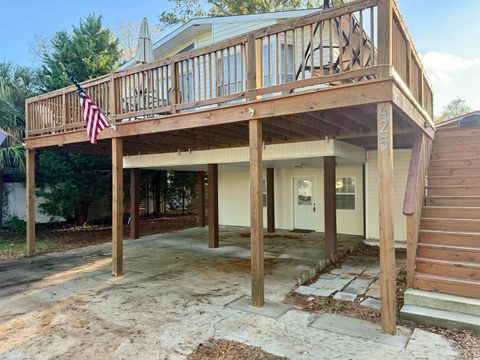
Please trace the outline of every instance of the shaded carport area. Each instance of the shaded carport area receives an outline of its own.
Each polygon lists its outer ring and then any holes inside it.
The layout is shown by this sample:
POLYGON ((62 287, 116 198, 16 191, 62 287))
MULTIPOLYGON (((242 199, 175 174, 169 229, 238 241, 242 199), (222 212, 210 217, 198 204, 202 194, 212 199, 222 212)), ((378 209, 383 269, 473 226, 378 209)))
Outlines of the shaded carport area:
MULTIPOLYGON (((307 336, 307 315, 292 309, 282 316, 283 320, 253 314, 230 308, 228 304, 250 294, 250 241, 248 228, 234 227, 221 227, 222 246, 213 250, 208 247, 208 231, 204 228, 193 228, 174 233, 148 236, 137 240, 125 240, 124 277, 111 277, 111 247, 108 243, 74 250, 1 263, 2 285, 0 289, 0 358, 34 358, 38 356, 85 358, 180 358, 188 354, 200 343, 212 337, 233 338, 241 341, 261 335, 270 338, 281 337, 285 347, 291 342, 284 326, 298 332, 295 336, 307 336), (276 323, 285 330, 279 335, 276 323)), ((322 233, 297 233, 281 230, 265 237, 265 287, 266 299, 281 303, 303 274, 308 274, 316 268, 323 254, 322 233)), ((362 237, 340 236, 338 248, 341 253, 361 243, 362 237)), ((298 344, 292 347, 293 354, 318 342, 315 336, 304 344, 298 344)), ((333 352, 338 345, 338 341, 332 341, 330 345, 333 352)), ((365 345, 366 354, 373 354, 374 349, 365 345)))

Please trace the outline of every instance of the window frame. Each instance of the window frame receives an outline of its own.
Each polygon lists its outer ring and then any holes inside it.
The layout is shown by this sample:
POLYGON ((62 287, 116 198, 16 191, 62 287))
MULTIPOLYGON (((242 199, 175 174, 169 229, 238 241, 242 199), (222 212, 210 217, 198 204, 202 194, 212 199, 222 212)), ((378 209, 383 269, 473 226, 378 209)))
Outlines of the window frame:
POLYGON ((336 177, 335 185, 336 183, 337 185, 337 181, 341 179, 350 179, 352 180, 353 192, 338 192, 339 188, 335 187, 336 206, 336 210, 356 211, 357 209, 357 180, 355 176, 339 176, 341 177, 336 177), (353 194, 354 204, 353 208, 346 208, 344 207, 340 208, 338 207, 339 201, 337 201, 339 195, 340 196, 352 196, 353 194))

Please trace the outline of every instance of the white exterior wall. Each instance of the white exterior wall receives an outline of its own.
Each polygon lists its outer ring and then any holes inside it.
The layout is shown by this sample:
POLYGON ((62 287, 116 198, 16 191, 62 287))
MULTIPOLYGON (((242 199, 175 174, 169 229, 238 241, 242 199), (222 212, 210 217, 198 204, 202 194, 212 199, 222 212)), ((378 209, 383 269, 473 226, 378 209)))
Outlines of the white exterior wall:
MULTIPOLYGON (((396 242, 396 246, 402 247, 406 246, 406 217, 402 214, 404 197, 411 154, 411 149, 394 150, 394 214, 395 218, 394 225, 394 238, 396 242)), ((376 151, 367 151, 367 158, 366 170, 367 196, 367 239, 374 240, 378 240, 379 236, 378 190, 378 159, 376 151)))
MULTIPOLYGON (((316 181, 315 195, 316 211, 316 231, 324 232, 324 195, 323 168, 303 168, 301 169, 275 169, 275 227, 281 229, 294 229, 293 209, 294 205, 293 184, 295 177, 304 176, 313 177, 316 181)), ((249 171, 226 171, 219 173, 219 221, 221 225, 250 226, 249 171)), ((337 210, 337 233, 363 235, 363 197, 362 166, 360 165, 336 166, 337 177, 354 177, 356 184, 356 210, 337 210)), ((264 207, 264 226, 266 226, 266 207, 264 207)))
MULTIPOLYGON (((8 192, 8 207, 7 212, 5 218, 7 219, 15 216, 22 220, 26 220, 26 189, 24 184, 20 183, 6 183, 5 186, 8 192)), ((39 205, 45 202, 44 198, 36 196, 35 202, 36 200, 36 213, 35 217, 37 223, 46 223, 50 222, 50 217, 47 216, 40 212, 39 205)))
POLYGON ((216 42, 231 38, 239 35, 259 29, 263 27, 273 25, 277 23, 276 19, 267 20, 245 21, 236 21, 232 19, 232 23, 213 24, 213 42, 216 42))

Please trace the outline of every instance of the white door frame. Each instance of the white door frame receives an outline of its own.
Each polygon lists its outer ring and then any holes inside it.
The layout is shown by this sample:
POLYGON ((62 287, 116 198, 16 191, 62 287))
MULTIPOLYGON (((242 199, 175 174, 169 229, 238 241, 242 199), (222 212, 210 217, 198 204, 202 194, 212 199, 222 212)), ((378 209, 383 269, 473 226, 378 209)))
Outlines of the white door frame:
POLYGON ((295 229, 295 203, 296 199, 295 194, 296 193, 295 184, 297 179, 302 179, 304 178, 313 180, 313 197, 315 209, 314 222, 314 227, 313 231, 318 231, 318 204, 317 193, 318 175, 311 175, 307 174, 305 175, 298 175, 292 176, 291 181, 291 200, 292 218, 291 216, 292 222, 292 230, 295 229))

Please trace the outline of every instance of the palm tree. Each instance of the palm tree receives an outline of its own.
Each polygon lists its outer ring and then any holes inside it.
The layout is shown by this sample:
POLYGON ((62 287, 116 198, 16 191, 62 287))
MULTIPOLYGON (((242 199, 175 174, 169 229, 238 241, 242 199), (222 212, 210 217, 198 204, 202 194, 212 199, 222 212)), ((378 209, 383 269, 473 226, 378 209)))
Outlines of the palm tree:
POLYGON ((25 130, 25 99, 37 93, 36 76, 33 70, 25 67, 15 66, 10 63, 4 62, 0 64, 0 128, 9 135, 4 143, 0 147, 0 225, 1 227, 3 216, 4 195, 3 176, 6 171, 11 171, 19 173, 24 173, 25 169, 25 160, 23 144, 21 140, 24 136, 25 130))

